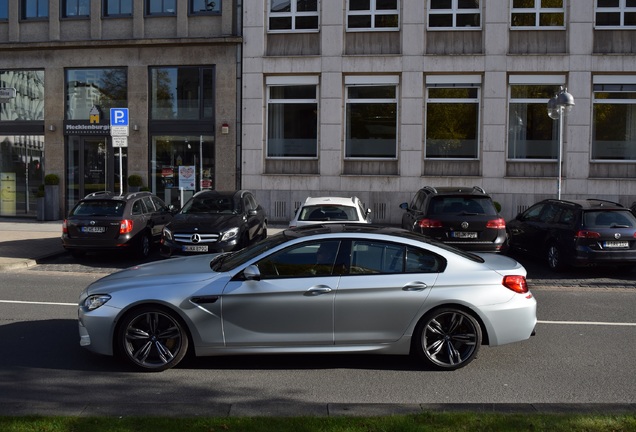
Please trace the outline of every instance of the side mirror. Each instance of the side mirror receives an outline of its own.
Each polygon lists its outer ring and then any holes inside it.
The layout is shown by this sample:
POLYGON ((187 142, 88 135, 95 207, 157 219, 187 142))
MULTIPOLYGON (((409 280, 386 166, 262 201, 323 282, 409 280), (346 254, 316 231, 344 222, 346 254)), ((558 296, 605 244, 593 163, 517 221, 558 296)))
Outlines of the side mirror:
POLYGON ((261 275, 258 266, 254 265, 249 265, 243 270, 243 274, 246 280, 253 280, 257 281, 261 280, 261 275))
POLYGON ((405 203, 401 203, 399 206, 401 209, 406 210, 408 209, 408 203, 404 202, 405 203))

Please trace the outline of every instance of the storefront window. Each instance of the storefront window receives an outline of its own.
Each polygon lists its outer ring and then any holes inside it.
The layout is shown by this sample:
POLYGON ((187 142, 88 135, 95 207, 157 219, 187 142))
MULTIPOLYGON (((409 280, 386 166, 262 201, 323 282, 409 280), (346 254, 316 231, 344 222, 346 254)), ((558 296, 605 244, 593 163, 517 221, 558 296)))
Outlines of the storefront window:
POLYGON ((152 68, 150 72, 151 86, 151 111, 150 115, 152 120, 210 120, 214 118, 214 69, 210 67, 166 67, 164 68, 152 68))
POLYGON ((195 193, 202 189, 215 189, 214 168, 214 137, 206 135, 195 136, 183 135, 163 135, 152 137, 152 145, 151 190, 167 203, 180 207, 195 193))
POLYGON ((123 68, 113 68, 109 69, 66 69, 66 120, 90 120, 92 115, 91 110, 95 107, 100 107, 102 114, 108 114, 110 108, 118 108, 127 107, 127 70, 123 68))
POLYGON ((0 135, 0 216, 35 216, 37 209, 37 200, 38 188, 43 184, 44 170, 43 164, 44 158, 44 135, 0 135))

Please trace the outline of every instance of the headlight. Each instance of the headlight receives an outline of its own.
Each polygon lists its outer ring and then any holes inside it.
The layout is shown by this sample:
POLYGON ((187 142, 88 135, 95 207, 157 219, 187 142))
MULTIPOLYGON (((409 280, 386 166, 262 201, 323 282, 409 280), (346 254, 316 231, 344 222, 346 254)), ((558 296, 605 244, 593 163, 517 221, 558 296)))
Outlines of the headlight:
POLYGON ((224 233, 223 234, 220 241, 226 241, 230 240, 238 235, 239 229, 240 228, 236 227, 229 230, 224 233))
POLYGON ((83 305, 90 311, 94 310, 100 307, 110 300, 112 296, 108 295, 99 294, 97 295, 92 295, 86 298, 83 305))
POLYGON ((172 240, 172 234, 170 230, 165 227, 163 229, 163 233, 162 233, 164 237, 170 240, 172 240))

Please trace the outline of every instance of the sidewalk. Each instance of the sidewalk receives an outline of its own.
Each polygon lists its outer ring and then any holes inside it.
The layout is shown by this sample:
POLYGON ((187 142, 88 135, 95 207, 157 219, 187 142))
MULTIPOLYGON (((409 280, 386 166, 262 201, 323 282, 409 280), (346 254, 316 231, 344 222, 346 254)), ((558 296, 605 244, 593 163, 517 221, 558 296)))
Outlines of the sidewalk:
POLYGON ((22 269, 36 265, 40 259, 64 253, 60 237, 62 232, 62 221, 41 222, 31 219, 9 218, 0 218, 0 272, 16 269, 22 269))

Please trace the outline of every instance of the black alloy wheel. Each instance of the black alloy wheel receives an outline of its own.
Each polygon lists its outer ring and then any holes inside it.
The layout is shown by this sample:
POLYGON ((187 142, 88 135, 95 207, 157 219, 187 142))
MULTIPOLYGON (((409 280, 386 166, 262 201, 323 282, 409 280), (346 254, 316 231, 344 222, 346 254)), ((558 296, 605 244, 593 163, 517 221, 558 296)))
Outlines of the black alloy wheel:
POLYGON ((480 325, 472 315, 460 309, 452 308, 440 308, 428 313, 419 324, 415 333, 415 347, 418 354, 428 365, 440 370, 455 370, 463 367, 470 363, 476 356, 482 343, 482 334, 480 325))
POLYGON ((547 260, 549 268, 554 271, 558 271, 562 270, 564 266, 561 251, 559 247, 558 247, 556 243, 552 243, 548 245, 547 252, 547 260))
POLYGON ((173 313, 159 307, 149 306, 132 311, 125 316, 119 329, 117 340, 118 347, 126 360, 139 370, 159 372, 166 370, 175 366, 183 359, 187 352, 189 343, 186 331, 179 319, 175 317, 173 313))

